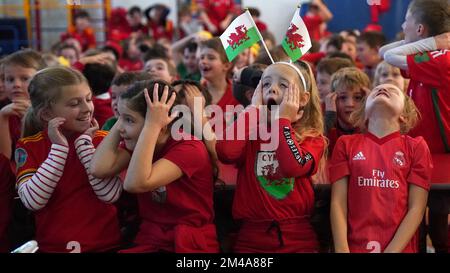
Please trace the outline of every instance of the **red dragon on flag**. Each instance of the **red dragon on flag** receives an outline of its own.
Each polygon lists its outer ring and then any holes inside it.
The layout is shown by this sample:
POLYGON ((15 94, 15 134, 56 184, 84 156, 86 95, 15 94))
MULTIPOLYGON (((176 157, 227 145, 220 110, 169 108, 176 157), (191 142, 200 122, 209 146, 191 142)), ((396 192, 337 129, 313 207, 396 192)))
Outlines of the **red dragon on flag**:
POLYGON ((286 41, 289 46, 291 50, 295 50, 297 48, 301 48, 304 46, 303 41, 304 43, 303 36, 297 33, 296 33, 299 28, 295 24, 291 23, 289 28, 286 34, 286 41))
POLYGON ((250 39, 247 34, 248 30, 247 29, 244 25, 240 25, 235 28, 236 32, 235 33, 231 33, 227 41, 230 46, 234 49, 239 46, 244 42, 250 39))

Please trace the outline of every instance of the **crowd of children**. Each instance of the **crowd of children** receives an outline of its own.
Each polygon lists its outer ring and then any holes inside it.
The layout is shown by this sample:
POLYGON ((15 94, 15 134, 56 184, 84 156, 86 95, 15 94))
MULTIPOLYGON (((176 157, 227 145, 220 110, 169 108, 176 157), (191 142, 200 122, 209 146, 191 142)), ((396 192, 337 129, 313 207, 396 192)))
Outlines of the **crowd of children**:
POLYGON ((230 63, 218 37, 240 11, 233 1, 198 1, 180 11, 181 21, 177 30, 168 18, 169 8, 160 3, 143 10, 138 7, 115 9, 108 25, 107 42, 101 47, 97 45, 87 11, 76 10, 73 25, 52 49, 53 59, 31 49, 23 49, 0 59, 0 252, 11 251, 29 240, 37 240, 40 252, 207 252, 265 253, 320 252, 424 252, 420 234, 428 232, 435 252, 448 252, 449 191, 430 191, 432 182, 441 179, 450 184, 450 176, 433 173, 433 165, 450 163, 450 7, 447 0, 411 0, 403 26, 404 39, 387 45, 383 33, 349 30, 330 36, 325 26, 334 16, 321 0, 313 0, 304 18, 312 39, 321 44, 293 64, 274 41, 269 27, 258 19, 259 11, 252 8, 252 13, 268 42, 274 43, 269 49, 275 61, 271 62, 263 48, 251 47, 230 63), (270 138, 263 137, 260 132, 269 132, 270 138), (426 221, 428 230, 418 228, 426 221))

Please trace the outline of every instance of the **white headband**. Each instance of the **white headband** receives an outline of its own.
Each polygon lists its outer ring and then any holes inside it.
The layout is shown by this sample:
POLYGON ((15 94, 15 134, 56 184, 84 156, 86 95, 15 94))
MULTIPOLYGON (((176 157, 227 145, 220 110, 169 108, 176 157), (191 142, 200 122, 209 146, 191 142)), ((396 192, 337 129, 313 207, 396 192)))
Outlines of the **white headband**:
POLYGON ((303 85, 305 92, 309 92, 309 90, 308 90, 306 85, 306 81, 303 75, 298 67, 291 63, 285 62, 277 62, 273 64, 284 64, 289 66, 295 70, 298 74, 300 77, 303 84, 303 85))

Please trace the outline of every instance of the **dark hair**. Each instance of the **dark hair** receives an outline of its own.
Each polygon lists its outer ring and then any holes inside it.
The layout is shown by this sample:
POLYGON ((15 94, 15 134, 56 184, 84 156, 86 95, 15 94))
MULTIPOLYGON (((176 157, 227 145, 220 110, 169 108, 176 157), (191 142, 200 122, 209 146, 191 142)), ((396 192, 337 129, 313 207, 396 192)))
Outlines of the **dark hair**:
POLYGON ((260 16, 260 12, 259 9, 258 9, 254 7, 249 7, 247 8, 249 12, 251 15, 256 17, 257 18, 261 17, 260 16))
POLYGON ((151 80, 151 76, 147 73, 143 72, 126 72, 116 75, 112 81, 111 85, 121 86, 122 85, 131 85, 136 82, 139 81, 147 80, 151 80))
POLYGON ((200 42, 200 48, 208 48, 212 49, 218 53, 222 62, 224 63, 228 63, 229 62, 225 51, 223 48, 223 46, 219 38, 217 37, 216 37, 200 42))
POLYGON ((190 42, 185 46, 184 50, 186 50, 187 48, 188 52, 193 53, 195 53, 196 52, 198 48, 198 44, 195 42, 192 41, 190 42))
POLYGON ((27 68, 32 68, 38 71, 48 66, 46 64, 40 53, 32 49, 22 49, 8 56, 4 59, 4 66, 12 65, 16 65, 27 68))
POLYGON ((361 34, 357 39, 357 43, 365 42, 371 48, 377 48, 383 46, 386 42, 386 38, 384 34, 380 32, 370 31, 369 31, 361 34))
POLYGON ((147 89, 150 97, 151 101, 153 101, 153 91, 155 84, 158 84, 158 97, 161 98, 165 86, 169 86, 169 92, 168 97, 170 97, 174 91, 172 86, 168 83, 162 80, 146 80, 142 81, 139 81, 135 83, 124 93, 119 98, 127 100, 127 106, 132 110, 137 112, 143 116, 141 117, 146 117, 147 106, 144 94, 144 89, 147 89))
POLYGON ((180 99, 185 98, 185 93, 184 89, 186 85, 193 85, 197 87, 205 98, 205 103, 206 105, 210 105, 212 101, 212 97, 211 95, 204 86, 203 86, 197 81, 185 79, 183 80, 177 80, 172 83, 173 88, 174 87, 180 85, 182 89, 177 94, 177 96, 176 101, 180 102, 180 99))
POLYGON ((438 35, 450 31, 450 5, 448 0, 413 0, 410 4, 408 9, 417 23, 424 24, 428 29, 428 35, 429 37, 438 35))
POLYGON ((326 47, 333 46, 339 51, 342 49, 342 44, 343 46, 344 41, 343 37, 337 34, 336 34, 332 36, 327 43, 326 47))
POLYGON ((165 48, 161 45, 160 44, 156 44, 152 47, 148 48, 143 58, 144 60, 144 62, 146 62, 152 59, 162 59, 168 61, 169 61, 169 58, 165 48))
POLYGON ((340 51, 336 51, 331 53, 326 56, 328 58, 339 58, 349 60, 353 65, 355 64, 351 56, 346 53, 340 51))
POLYGON ((89 63, 91 64, 86 64, 84 68, 82 73, 86 78, 92 91, 94 96, 96 96, 108 92, 112 81, 116 73, 116 69, 110 65, 94 63, 89 63))
POLYGON ((354 66, 353 62, 347 59, 336 57, 332 58, 325 58, 321 60, 318 64, 316 69, 318 73, 319 72, 324 73, 324 72, 330 75, 331 76, 332 75, 340 69, 346 67, 354 67, 354 66))
POLYGON ((141 14, 142 12, 141 8, 138 6, 133 6, 131 7, 130 7, 127 13, 128 15, 132 15, 136 13, 137 13, 141 14))
POLYGON ((78 19, 79 18, 90 19, 90 16, 88 12, 84 10, 80 9, 81 10, 77 10, 74 15, 74 20, 78 19))
POLYGON ((45 109, 50 108, 52 103, 54 103, 61 95, 64 91, 63 87, 85 83, 86 81, 85 77, 78 71, 73 69, 61 66, 57 66, 43 69, 34 75, 29 84, 28 91, 30 95, 31 105, 26 114, 24 119, 24 123, 22 133, 22 137, 25 137, 33 135, 43 130, 44 126, 43 122, 40 117, 40 112, 45 109))

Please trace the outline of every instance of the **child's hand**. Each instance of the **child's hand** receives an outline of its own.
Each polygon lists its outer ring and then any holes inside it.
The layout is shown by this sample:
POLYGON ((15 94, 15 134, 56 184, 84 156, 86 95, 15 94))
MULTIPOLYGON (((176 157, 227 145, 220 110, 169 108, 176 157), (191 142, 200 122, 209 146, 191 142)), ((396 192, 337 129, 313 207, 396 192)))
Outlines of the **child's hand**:
POLYGON ((326 96, 324 102, 325 100, 325 111, 336 112, 337 112, 336 103, 337 93, 335 92, 331 92, 326 96))
POLYGON ((177 113, 173 113, 169 117, 169 111, 175 100, 176 94, 174 91, 168 100, 168 95, 169 87, 165 86, 161 99, 158 98, 158 91, 159 85, 155 83, 153 93, 153 103, 150 99, 147 89, 144 90, 144 93, 147 105, 147 111, 146 115, 145 120, 146 125, 152 125, 156 126, 161 129, 168 125, 169 123, 177 117, 177 113))
POLYGON ((258 107, 262 105, 263 103, 262 86, 261 80, 257 86, 253 94, 251 101, 251 105, 258 107))
POLYGON ((79 59, 79 62, 85 65, 87 64, 91 64, 96 63, 104 65, 105 64, 110 64, 112 61, 110 55, 106 53, 101 53, 96 55, 83 57, 79 59))
POLYGON ((205 99, 201 92, 200 91, 196 86, 187 84, 186 86, 185 84, 185 93, 186 103, 190 110, 193 115, 196 111, 194 110, 196 106, 201 107, 200 110, 196 110, 202 114, 205 107, 205 99), (195 98, 198 98, 196 99, 202 103, 198 105, 195 105, 195 98))
POLYGON ((57 117, 48 122, 48 134, 50 141, 54 144, 62 145, 64 146, 68 146, 68 142, 66 138, 62 133, 60 130, 60 126, 66 121, 65 118, 57 117))
POLYGON ((437 49, 450 49, 450 32, 446 32, 448 33, 445 33, 435 36, 436 45, 437 49))
POLYGON ((280 112, 280 118, 285 118, 291 121, 291 122, 295 122, 300 119, 303 115, 303 110, 300 110, 300 105, 299 88, 294 84, 290 84, 287 93, 286 91, 283 95, 282 103, 281 101, 279 112, 280 112))
POLYGON ((91 124, 90 128, 86 130, 83 134, 85 135, 89 135, 92 139, 95 132, 99 130, 99 125, 95 118, 92 118, 91 124))
POLYGON ((11 103, 3 107, 0 111, 0 115, 4 116, 5 117, 14 116, 23 117, 28 109, 31 105, 31 103, 27 100, 16 100, 11 103))

